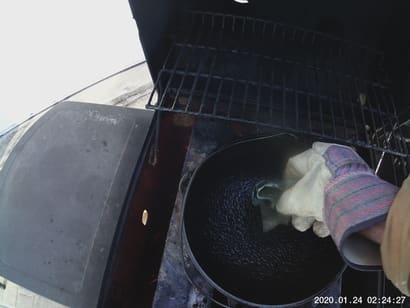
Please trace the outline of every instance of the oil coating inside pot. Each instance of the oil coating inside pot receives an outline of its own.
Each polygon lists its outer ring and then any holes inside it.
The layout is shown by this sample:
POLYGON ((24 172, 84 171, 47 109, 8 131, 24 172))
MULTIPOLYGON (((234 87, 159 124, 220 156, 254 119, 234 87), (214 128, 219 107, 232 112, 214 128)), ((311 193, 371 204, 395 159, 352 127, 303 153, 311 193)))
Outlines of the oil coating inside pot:
POLYGON ((215 155, 205 162, 192 180, 185 204, 184 221, 188 242, 195 257, 202 268, 213 281, 226 291, 244 300, 260 304, 283 304, 296 302, 309 297, 322 289, 332 282, 343 267, 343 263, 330 237, 321 239, 314 235, 312 231, 300 232, 289 226, 280 225, 268 232, 263 232, 259 207, 252 206, 252 192, 255 185, 262 180, 268 180, 281 174, 288 158, 304 149, 301 145, 288 137, 249 142, 236 145, 215 155))

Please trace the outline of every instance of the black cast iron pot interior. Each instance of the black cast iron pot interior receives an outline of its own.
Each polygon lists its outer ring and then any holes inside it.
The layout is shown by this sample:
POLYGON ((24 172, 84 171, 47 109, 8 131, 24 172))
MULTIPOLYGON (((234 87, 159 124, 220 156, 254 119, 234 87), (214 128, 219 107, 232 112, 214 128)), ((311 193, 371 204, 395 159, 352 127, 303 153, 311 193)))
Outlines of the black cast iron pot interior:
POLYGON ((323 239, 318 238, 312 231, 300 232, 289 226, 281 225, 268 232, 263 232, 259 208, 252 206, 252 191, 256 183, 264 180, 281 177, 288 158, 307 149, 307 147, 288 134, 274 137, 262 138, 235 144, 210 156, 200 167, 191 180, 185 201, 184 224, 188 243, 194 257, 201 268, 212 281, 222 289, 239 298, 254 303, 272 305, 298 302, 315 294, 332 282, 344 268, 344 264, 330 237, 323 239))

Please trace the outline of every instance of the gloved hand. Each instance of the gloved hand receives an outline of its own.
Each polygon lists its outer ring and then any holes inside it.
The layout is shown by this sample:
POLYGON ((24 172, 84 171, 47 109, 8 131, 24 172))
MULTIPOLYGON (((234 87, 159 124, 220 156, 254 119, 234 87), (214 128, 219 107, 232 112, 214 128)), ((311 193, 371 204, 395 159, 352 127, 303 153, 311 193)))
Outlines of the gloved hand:
POLYGON ((284 192, 276 205, 276 210, 283 214, 292 216, 292 224, 298 230, 303 232, 309 229, 313 224, 313 230, 319 237, 325 237, 329 235, 329 230, 323 222, 324 196, 325 187, 329 182, 332 177, 331 171, 327 168, 323 154, 331 144, 321 143, 318 142, 313 144, 312 148, 300 154, 290 158, 285 169, 284 179, 290 179, 297 180, 296 184, 284 192))
POLYGON ((310 149, 290 159, 286 167, 284 177, 286 179, 298 179, 295 185, 284 192, 276 205, 276 210, 283 214, 292 216, 292 223, 297 230, 304 231, 313 226, 313 231, 322 238, 330 233, 337 246, 341 250, 345 240, 348 236, 367 228, 385 219, 389 208, 398 190, 396 187, 378 178, 366 163, 354 150, 349 147, 333 144, 317 142, 310 149))

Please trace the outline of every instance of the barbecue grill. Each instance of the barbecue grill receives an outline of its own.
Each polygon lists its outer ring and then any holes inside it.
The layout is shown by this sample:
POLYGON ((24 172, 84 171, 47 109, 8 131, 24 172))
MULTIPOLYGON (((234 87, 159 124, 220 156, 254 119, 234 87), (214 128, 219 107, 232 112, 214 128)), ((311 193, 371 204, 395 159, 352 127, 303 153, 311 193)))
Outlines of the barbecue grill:
MULTIPOLYGON (((383 178, 399 186, 409 172, 408 154, 408 119, 410 115, 408 106, 410 67, 410 40, 406 35, 408 6, 405 2, 371 1, 340 1, 336 3, 319 0, 314 2, 253 0, 245 1, 131 0, 130 4, 139 29, 140 37, 154 83, 154 90, 147 103, 147 108, 157 111, 157 124, 150 160, 153 164, 164 154, 158 151, 162 119, 166 113, 194 116, 196 120, 184 166, 181 181, 166 243, 154 301, 156 307, 176 305, 211 305, 204 296, 214 292, 214 298, 228 306, 236 305, 214 290, 199 291, 190 286, 183 269, 179 235, 182 201, 186 193, 186 181, 207 155, 238 137, 281 132, 290 133, 310 141, 335 142, 353 146, 383 178)), ((357 291, 378 296, 398 294, 381 273, 361 273, 350 270, 343 275, 342 295, 357 291), (371 287, 362 289, 367 284, 371 287)))

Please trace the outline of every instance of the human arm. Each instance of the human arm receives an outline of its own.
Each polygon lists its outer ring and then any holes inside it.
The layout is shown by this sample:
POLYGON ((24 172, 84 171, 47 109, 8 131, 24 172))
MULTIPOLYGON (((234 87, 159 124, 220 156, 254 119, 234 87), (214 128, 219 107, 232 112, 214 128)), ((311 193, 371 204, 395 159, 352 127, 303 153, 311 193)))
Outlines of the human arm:
POLYGON ((398 188, 377 177, 374 173, 355 151, 348 147, 319 143, 315 143, 311 149, 290 159, 285 172, 285 177, 299 177, 297 183, 283 194, 276 207, 279 212, 292 216, 292 223, 298 230, 303 231, 313 225, 314 232, 321 236, 325 236, 330 233, 343 257, 349 265, 358 269, 380 269, 382 262, 387 276, 404 294, 410 294, 408 289, 410 268, 410 185, 407 180, 398 194, 398 188), (386 221, 388 211, 389 215, 386 221))

